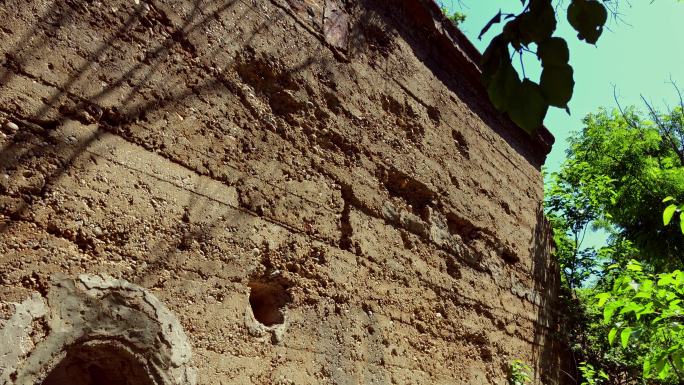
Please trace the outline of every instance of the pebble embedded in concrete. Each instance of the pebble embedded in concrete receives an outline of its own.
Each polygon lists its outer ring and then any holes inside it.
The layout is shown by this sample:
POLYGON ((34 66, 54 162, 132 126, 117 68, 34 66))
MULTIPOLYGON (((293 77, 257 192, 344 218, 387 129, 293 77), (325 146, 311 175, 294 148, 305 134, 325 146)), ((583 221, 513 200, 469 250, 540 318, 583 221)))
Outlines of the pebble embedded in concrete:
POLYGON ((4 129, 10 133, 14 133, 18 131, 19 129, 18 125, 16 123, 9 121, 4 124, 4 129))

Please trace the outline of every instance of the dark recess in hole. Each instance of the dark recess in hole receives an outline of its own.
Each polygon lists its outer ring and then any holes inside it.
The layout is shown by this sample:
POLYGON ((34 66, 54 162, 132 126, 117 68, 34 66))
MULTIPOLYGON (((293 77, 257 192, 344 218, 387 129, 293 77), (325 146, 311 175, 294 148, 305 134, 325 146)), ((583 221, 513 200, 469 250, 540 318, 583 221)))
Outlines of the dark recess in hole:
POLYGON ((450 233, 457 234, 461 236, 464 242, 468 243, 477 237, 480 230, 474 224, 467 220, 453 213, 446 213, 447 220, 447 224, 450 233))
POLYGON ((50 372, 41 385, 156 385, 150 377, 143 363, 125 349, 119 346, 111 344, 98 344, 96 345, 78 345, 69 349, 65 358, 50 372))
POLYGON ((469 146, 465 138, 461 132, 454 130, 452 130, 452 137, 459 153, 467 159, 470 159, 469 150, 469 146))
POLYGON ((399 197, 412 207, 413 212, 424 220, 426 220, 428 215, 427 206, 433 204, 437 194, 430 189, 427 185, 395 169, 381 171, 381 180, 384 186, 387 190, 390 196, 395 197, 399 197))
POLYGON ((291 297, 287 290, 286 286, 281 283, 276 281, 259 280, 255 280, 249 283, 250 291, 249 301, 253 313, 256 320, 266 326, 270 326, 284 323, 284 318, 283 309, 287 304, 291 302, 291 297))

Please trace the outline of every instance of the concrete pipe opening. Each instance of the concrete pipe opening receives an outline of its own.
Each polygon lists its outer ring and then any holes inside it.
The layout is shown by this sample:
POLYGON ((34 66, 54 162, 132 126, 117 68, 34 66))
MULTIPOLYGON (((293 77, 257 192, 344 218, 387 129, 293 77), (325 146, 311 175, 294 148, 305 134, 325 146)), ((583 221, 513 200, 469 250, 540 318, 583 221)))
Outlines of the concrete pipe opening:
POLYGON ((0 384, 32 385, 195 385, 197 380, 196 369, 191 364, 192 353, 190 344, 179 321, 159 299, 145 289, 125 281, 102 275, 80 275, 75 279, 56 274, 50 280, 47 293, 43 295, 37 293, 17 306, 16 314, 4 326, 0 324, 0 336, 4 340, 0 345, 0 384), (22 346, 33 347, 24 354, 22 346))
POLYGON ((82 345, 72 347, 61 361, 49 373, 40 385, 157 385, 150 376, 148 368, 126 348, 110 343, 82 345))

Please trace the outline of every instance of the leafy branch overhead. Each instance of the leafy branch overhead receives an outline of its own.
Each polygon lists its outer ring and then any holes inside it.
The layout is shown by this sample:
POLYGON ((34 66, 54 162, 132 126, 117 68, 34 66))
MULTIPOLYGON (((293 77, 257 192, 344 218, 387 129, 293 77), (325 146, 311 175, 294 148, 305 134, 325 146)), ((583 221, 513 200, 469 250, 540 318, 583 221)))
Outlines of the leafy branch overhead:
MULTIPOLYGON (((572 96, 574 86, 573 69, 568 62, 570 57, 567 43, 563 38, 554 36, 557 26, 556 13, 551 0, 522 0, 524 8, 520 14, 503 14, 501 11, 490 20, 481 32, 479 38, 483 37, 492 26, 508 19, 501 33, 492 39, 482 58, 483 81, 491 101, 498 110, 507 113, 512 120, 522 128, 531 133, 541 126, 550 105, 569 110, 567 105, 572 96), (523 80, 512 64, 512 59, 515 53, 521 55, 525 52, 532 52, 533 43, 536 48, 536 55, 542 66, 542 72, 538 83, 523 76, 523 80), (514 52, 512 56, 508 47, 513 47, 514 52)), ((606 8, 598 0, 572 0, 567 10, 567 17, 570 24, 578 33, 578 38, 592 44, 597 42, 601 34, 608 15, 606 8)))
POLYGON ((466 20, 467 16, 463 13, 458 11, 454 11, 453 13, 449 13, 449 12, 448 8, 447 8, 442 5, 440 8, 442 12, 447 18, 448 20, 452 22, 454 26, 459 27, 466 20))

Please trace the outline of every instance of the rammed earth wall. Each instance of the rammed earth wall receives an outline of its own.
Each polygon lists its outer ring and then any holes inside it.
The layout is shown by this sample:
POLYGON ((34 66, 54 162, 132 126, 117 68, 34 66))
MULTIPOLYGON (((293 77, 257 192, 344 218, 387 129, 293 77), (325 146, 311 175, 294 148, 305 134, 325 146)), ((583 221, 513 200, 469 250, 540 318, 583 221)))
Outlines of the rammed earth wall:
POLYGON ((493 110, 478 81, 477 53, 430 1, 242 0, 6 0, 0 6, 0 327, 12 347, 0 362, 0 380, 9 383, 21 380, 56 385, 70 372, 78 385, 139 383, 168 384, 505 384, 509 362, 519 358, 534 367, 536 383, 555 384, 562 379, 554 334, 558 271, 549 258, 549 232, 541 211, 542 187, 540 167, 553 140, 545 129, 531 137, 493 110), (192 359, 173 360, 176 345, 190 354, 192 359), (176 318, 173 329, 164 320, 176 318), (48 350, 50 360, 38 360, 48 350))

